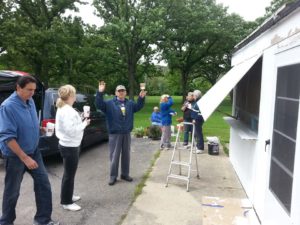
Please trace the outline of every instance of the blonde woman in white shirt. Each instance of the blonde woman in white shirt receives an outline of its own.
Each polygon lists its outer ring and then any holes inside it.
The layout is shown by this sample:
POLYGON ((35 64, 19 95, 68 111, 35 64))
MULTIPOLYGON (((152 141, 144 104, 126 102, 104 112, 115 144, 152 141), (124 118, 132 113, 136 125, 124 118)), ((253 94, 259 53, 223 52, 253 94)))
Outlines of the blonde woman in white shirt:
POLYGON ((87 125, 89 125, 90 121, 89 119, 82 120, 78 112, 72 107, 76 99, 76 90, 73 86, 69 85, 65 85, 59 88, 58 93, 59 98, 57 100, 56 104, 57 108, 55 128, 56 132, 55 131, 56 135, 59 140, 59 148, 62 158, 63 158, 64 170, 61 187, 61 203, 64 209, 72 211, 77 211, 81 209, 80 205, 75 204, 76 201, 80 200, 80 196, 73 195, 74 189, 74 184, 75 176, 78 164, 79 156, 79 148, 83 135, 84 130, 87 125))

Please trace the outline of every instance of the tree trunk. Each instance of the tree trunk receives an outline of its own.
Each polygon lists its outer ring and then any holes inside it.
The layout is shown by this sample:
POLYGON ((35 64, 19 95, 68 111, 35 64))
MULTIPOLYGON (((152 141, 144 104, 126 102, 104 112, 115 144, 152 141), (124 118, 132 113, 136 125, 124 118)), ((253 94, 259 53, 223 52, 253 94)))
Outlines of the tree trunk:
POLYGON ((188 75, 187 73, 182 71, 181 76, 181 78, 182 82, 181 80, 182 88, 182 103, 185 101, 187 93, 187 79, 188 75))
POLYGON ((134 92, 135 80, 134 80, 136 76, 136 64, 131 61, 133 60, 129 60, 128 65, 128 74, 129 86, 128 90, 129 88, 129 99, 133 100, 134 98, 134 92))

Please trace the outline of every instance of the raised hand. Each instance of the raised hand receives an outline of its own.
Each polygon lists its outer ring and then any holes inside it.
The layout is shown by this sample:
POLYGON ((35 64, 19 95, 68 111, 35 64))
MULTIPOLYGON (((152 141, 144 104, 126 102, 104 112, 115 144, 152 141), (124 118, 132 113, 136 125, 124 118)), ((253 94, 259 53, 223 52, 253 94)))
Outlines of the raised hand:
POLYGON ((142 98, 144 98, 146 96, 147 92, 148 91, 141 90, 140 94, 138 95, 142 98))

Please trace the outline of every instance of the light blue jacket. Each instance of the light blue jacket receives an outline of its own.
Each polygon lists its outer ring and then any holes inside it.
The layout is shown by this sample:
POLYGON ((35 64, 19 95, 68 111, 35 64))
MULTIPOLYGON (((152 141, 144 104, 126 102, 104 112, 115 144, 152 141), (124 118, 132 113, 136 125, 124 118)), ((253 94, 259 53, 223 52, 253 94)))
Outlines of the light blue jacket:
POLYGON ((34 153, 37 148, 39 140, 39 123, 38 119, 35 105, 33 99, 28 100, 26 104, 15 92, 1 104, 0 109, 0 148, 4 156, 16 156, 7 145, 7 142, 12 139, 15 139, 22 149, 26 154, 30 154, 34 153))

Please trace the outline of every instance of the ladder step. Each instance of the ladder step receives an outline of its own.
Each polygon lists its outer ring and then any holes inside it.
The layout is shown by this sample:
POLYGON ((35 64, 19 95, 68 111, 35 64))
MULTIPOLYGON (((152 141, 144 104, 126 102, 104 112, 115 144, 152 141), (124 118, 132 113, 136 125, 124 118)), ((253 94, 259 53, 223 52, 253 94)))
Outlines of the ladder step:
POLYGON ((168 176, 169 178, 173 178, 182 180, 189 181, 189 178, 186 176, 179 175, 173 174, 169 174, 168 176))
POLYGON ((179 165, 186 166, 190 166, 190 163, 186 162, 178 161, 172 161, 171 164, 179 165))
POLYGON ((185 147, 187 146, 181 147, 177 147, 177 145, 175 149, 178 150, 189 150, 191 148, 189 147, 185 147))

